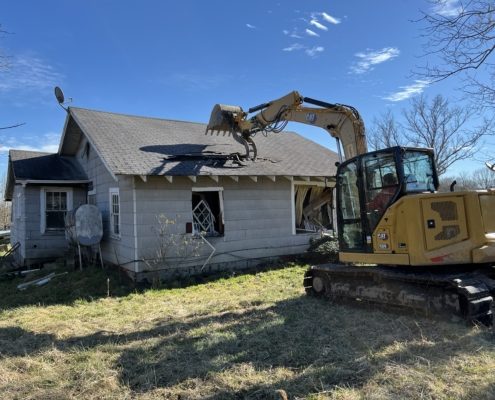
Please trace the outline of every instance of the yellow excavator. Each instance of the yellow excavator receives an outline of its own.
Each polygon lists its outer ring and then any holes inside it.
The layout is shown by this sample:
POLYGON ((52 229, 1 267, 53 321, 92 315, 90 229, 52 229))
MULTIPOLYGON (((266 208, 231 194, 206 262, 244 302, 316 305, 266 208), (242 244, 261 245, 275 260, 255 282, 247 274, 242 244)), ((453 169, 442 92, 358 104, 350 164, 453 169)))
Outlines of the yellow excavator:
POLYGON ((341 161, 338 165, 336 176, 336 205, 340 263, 311 266, 304 276, 304 286, 308 294, 336 299, 351 299, 404 308, 420 313, 456 315, 470 321, 492 324, 495 290, 495 189, 455 192, 453 185, 450 192, 438 193, 439 182, 432 149, 396 147, 371 152, 367 151, 364 123, 356 109, 348 105, 332 104, 302 96, 294 91, 279 99, 251 108, 246 113, 240 106, 215 105, 206 132, 223 131, 233 135, 234 139, 245 146, 246 152, 243 158, 256 161, 256 148, 253 137, 257 132, 280 132, 289 121, 321 127, 337 140, 341 161), (341 156, 340 143, 346 159, 341 156))

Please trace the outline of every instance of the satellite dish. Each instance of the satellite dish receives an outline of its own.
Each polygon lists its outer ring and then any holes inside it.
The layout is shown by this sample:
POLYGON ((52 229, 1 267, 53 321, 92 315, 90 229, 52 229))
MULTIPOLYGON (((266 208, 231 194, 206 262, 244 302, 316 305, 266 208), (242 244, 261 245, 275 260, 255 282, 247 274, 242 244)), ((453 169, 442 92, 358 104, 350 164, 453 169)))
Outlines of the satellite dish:
POLYGON ((55 96, 60 106, 66 111, 68 111, 66 107, 63 106, 64 101, 65 103, 65 98, 63 92, 60 87, 56 86, 54 89, 55 96))
POLYGON ((59 104, 65 103, 64 102, 65 100, 63 92, 60 87, 56 86, 54 89, 55 96, 59 104))

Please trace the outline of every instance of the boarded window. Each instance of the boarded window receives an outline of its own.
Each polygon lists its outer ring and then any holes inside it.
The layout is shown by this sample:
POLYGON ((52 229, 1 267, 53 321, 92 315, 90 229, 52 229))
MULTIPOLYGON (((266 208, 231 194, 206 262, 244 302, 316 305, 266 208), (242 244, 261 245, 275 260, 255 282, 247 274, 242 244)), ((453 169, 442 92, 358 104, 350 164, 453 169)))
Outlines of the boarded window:
POLYGON ((295 217, 296 233, 300 233, 326 231, 333 229, 333 217, 332 194, 332 189, 317 186, 305 185, 294 185, 295 217))

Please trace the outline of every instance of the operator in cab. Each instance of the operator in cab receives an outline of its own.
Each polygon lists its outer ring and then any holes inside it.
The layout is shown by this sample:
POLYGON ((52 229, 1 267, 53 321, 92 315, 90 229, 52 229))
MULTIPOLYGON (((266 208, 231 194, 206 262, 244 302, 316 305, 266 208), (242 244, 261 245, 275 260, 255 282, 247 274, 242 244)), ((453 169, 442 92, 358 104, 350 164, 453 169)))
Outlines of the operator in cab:
POLYGON ((367 210, 371 212, 372 211, 378 212, 379 215, 382 215, 395 194, 397 190, 398 184, 397 176, 393 173, 388 173, 383 176, 382 186, 381 190, 372 200, 367 203, 367 210))

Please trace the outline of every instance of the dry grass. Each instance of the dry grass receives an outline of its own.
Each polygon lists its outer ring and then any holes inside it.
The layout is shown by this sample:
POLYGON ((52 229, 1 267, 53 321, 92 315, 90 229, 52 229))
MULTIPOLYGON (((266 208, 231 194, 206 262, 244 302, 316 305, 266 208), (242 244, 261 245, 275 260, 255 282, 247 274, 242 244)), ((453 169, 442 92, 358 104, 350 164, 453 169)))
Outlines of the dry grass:
POLYGON ((303 267, 292 266, 284 269, 223 279, 180 289, 152 290, 109 298, 101 297, 107 279, 98 273, 87 283, 89 271, 72 273, 52 287, 37 288, 20 295, 8 291, 6 284, 0 287, 6 294, 1 302, 5 309, 0 315, 0 398, 5 399, 263 399, 272 397, 277 389, 284 389, 292 399, 495 399, 495 339, 492 330, 333 304, 328 301, 305 297, 302 287, 303 267), (54 288, 65 285, 80 292, 93 293, 94 300, 75 300, 76 296, 66 293, 66 299, 54 296, 54 288), (35 304, 46 295, 51 305, 35 304), (9 304, 27 304, 14 308, 6 308, 9 304))

